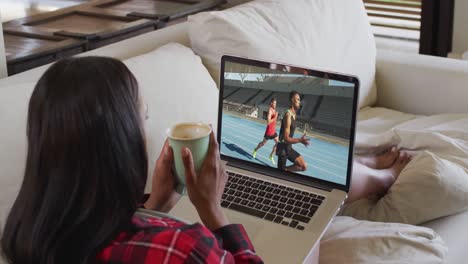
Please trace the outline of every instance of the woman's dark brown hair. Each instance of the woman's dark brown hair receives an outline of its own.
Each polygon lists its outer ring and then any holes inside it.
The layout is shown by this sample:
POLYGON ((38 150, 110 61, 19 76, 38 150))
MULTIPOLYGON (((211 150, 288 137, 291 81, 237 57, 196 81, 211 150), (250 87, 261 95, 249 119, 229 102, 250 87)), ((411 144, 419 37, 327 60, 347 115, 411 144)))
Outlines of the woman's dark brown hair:
POLYGON ((132 216, 143 194, 147 173, 147 156, 141 118, 138 86, 135 78, 123 63, 115 59, 99 57, 81 57, 62 60, 51 66, 39 80, 30 99, 27 123, 28 150, 23 182, 19 193, 7 219, 1 242, 4 257, 13 263, 93 263, 97 253, 121 231, 129 228, 132 216))

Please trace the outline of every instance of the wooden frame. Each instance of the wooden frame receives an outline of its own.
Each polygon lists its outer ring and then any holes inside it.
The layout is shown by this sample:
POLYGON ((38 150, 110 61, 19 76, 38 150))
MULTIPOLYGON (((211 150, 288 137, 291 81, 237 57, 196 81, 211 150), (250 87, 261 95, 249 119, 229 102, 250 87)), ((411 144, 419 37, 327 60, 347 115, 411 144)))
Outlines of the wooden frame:
POLYGON ((101 47, 118 41, 133 37, 181 21, 188 15, 213 8, 227 2, 224 0, 96 0, 81 4, 29 17, 18 19, 4 23, 3 28, 7 41, 6 47, 8 71, 10 75, 52 62, 58 59, 101 47))
POLYGON ((15 20, 4 24, 4 30, 18 34, 32 34, 47 37, 51 36, 56 36, 86 40, 87 42, 86 50, 91 50, 125 38, 151 31, 158 28, 158 20, 150 20, 126 16, 125 12, 112 11, 88 6, 81 6, 74 8, 68 8, 31 17, 15 20), (86 28, 86 19, 95 20, 94 24, 88 29, 84 28, 80 30, 80 21, 86 28), (78 21, 78 25, 61 23, 68 18, 78 21), (102 22, 102 26, 98 22, 102 22), (118 38, 113 40, 111 38, 118 38))
POLYGON ((43 65, 50 63, 58 59, 63 58, 81 53, 85 51, 87 42, 82 40, 70 39, 49 34, 37 34, 37 32, 19 32, 4 30, 4 37, 6 44, 6 55, 8 75, 12 75, 43 65), (26 52, 21 52, 11 51, 12 47, 9 44, 11 38, 17 38, 19 39, 24 38, 26 42, 37 41, 45 41, 50 42, 50 44, 34 47, 26 52))
POLYGON ((199 12, 211 9, 227 2, 226 0, 158 0, 154 1, 144 0, 102 0, 94 2, 93 6, 98 7, 104 7, 112 9, 119 5, 124 5, 131 2, 140 2, 141 5, 146 5, 151 3, 154 6, 150 6, 144 10, 132 10, 132 6, 127 6, 127 10, 131 11, 126 16, 150 19, 158 19, 162 21, 167 22, 199 12), (157 8, 157 3, 178 6, 177 10, 168 10, 161 6, 157 8))
POLYGON ((52 62, 59 59, 74 55, 157 29, 159 21, 126 16, 126 13, 95 8, 88 3, 71 7, 30 17, 18 19, 4 23, 3 28, 6 46, 8 75, 11 75, 52 62), (89 28, 80 32, 80 26, 66 21, 70 17, 77 21, 91 19, 96 23, 83 23, 89 28), (17 49, 19 45, 23 49, 17 49))

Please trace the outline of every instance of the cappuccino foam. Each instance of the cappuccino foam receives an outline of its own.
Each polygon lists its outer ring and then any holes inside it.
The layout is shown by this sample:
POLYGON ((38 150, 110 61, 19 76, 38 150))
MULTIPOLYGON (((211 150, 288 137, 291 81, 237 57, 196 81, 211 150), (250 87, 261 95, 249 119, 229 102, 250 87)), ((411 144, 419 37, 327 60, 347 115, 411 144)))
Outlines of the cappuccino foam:
POLYGON ((208 135, 211 131, 210 127, 204 124, 200 124, 192 123, 194 124, 187 123, 183 123, 185 124, 179 124, 173 127, 170 134, 171 137, 179 139, 190 139, 199 138, 208 135))

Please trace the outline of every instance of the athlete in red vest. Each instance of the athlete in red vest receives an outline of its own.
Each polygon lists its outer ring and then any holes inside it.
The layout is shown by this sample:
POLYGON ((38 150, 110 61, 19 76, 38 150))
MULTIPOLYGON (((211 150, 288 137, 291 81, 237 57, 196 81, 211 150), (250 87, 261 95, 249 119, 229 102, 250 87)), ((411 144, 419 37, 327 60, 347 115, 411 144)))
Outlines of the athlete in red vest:
POLYGON ((269 157, 269 158, 274 165, 276 164, 273 155, 276 151, 276 149, 278 141, 278 136, 276 132, 276 123, 278 115, 278 113, 276 110, 276 98, 272 97, 270 101, 270 106, 267 118, 267 127, 264 136, 263 140, 260 142, 254 150, 252 155, 254 159, 255 158, 258 150, 259 149, 265 145, 267 141, 273 139, 275 142, 275 144, 269 157))

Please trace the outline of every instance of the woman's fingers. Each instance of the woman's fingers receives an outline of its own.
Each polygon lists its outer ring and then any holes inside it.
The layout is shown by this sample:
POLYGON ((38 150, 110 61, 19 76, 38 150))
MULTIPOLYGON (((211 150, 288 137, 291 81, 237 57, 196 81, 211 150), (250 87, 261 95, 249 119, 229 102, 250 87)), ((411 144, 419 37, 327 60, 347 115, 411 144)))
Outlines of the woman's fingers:
POLYGON ((170 166, 172 166, 173 158, 173 151, 171 145, 170 147, 168 143, 166 143, 163 148, 164 152, 163 159, 166 164, 170 166))
POLYGON ((208 152, 211 153, 213 153, 217 151, 219 146, 214 134, 213 130, 210 135, 209 150, 208 152))
POLYGON ((191 152, 188 148, 183 148, 182 151, 182 157, 184 165, 185 171, 186 185, 190 185, 191 186, 195 183, 196 179, 196 174, 194 166, 194 164, 191 152))

